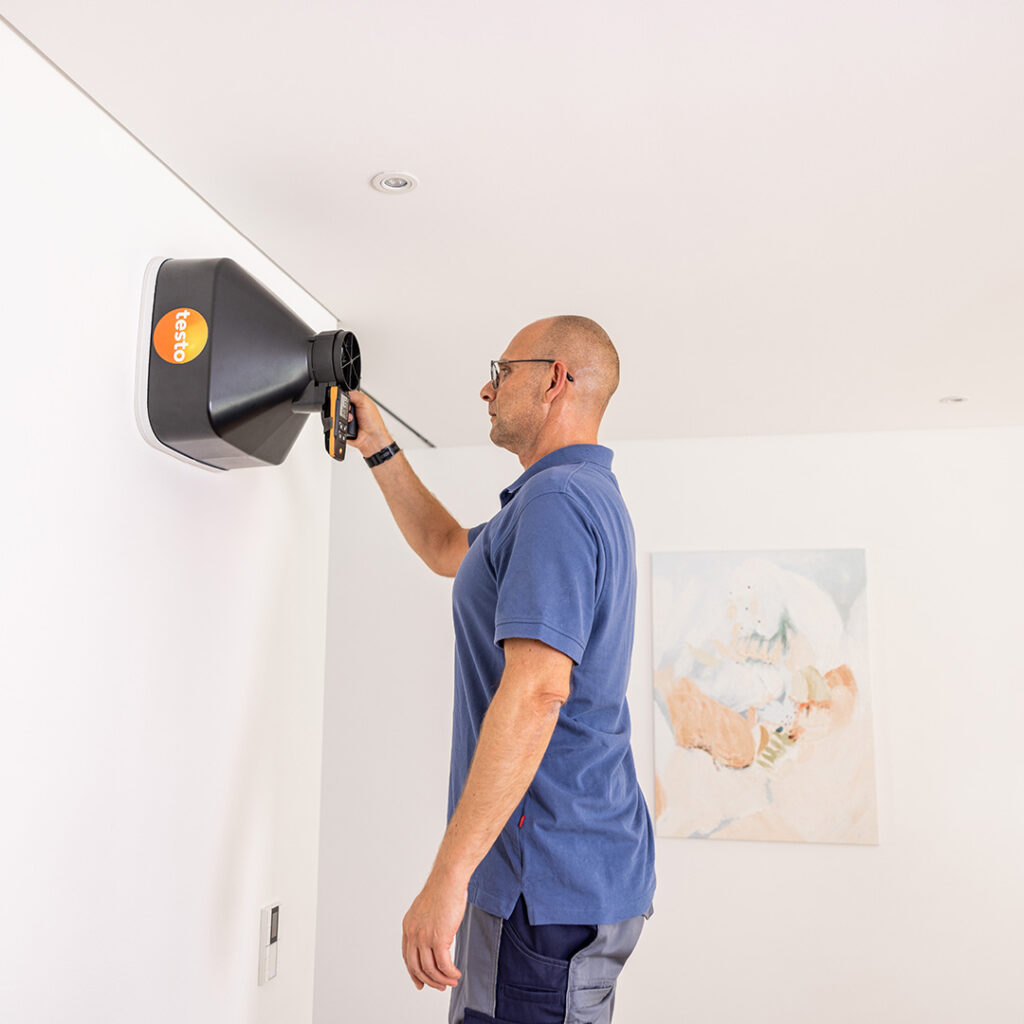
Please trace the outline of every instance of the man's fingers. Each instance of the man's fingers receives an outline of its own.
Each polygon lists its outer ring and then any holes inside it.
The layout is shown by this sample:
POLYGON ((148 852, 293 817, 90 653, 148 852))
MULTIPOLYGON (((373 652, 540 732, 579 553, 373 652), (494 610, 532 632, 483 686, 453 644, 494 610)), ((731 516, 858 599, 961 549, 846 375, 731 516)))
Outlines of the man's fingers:
POLYGON ((410 976, 419 991, 426 985, 437 987, 430 980, 421 963, 420 954, 416 939, 403 929, 403 958, 410 976))
POLYGON ((410 958, 411 945, 403 928, 402 945, 402 954, 403 960, 411 979, 418 991, 423 988, 423 983, 417 976, 413 968, 410 958))
POLYGON ((436 950, 426 946, 420 950, 422 964, 432 983, 443 990, 456 984, 458 976, 441 968, 436 950))
POLYGON ((454 986, 461 977, 461 973, 455 966, 451 959, 450 948, 442 945, 433 949, 434 960, 439 972, 443 977, 448 985, 454 986))
POLYGON ((418 947, 414 946, 412 951, 417 968, 417 974, 426 985, 440 991, 444 991, 446 986, 438 974, 429 947, 418 947))

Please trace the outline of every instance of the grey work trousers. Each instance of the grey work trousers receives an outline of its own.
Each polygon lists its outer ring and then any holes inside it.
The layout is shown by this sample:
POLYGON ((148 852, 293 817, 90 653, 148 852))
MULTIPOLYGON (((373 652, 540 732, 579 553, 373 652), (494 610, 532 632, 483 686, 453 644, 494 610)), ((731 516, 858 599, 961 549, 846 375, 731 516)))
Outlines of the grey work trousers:
POLYGON ((557 969, 558 961, 530 950, 516 932, 509 933, 510 922, 468 904, 465 916, 456 937, 455 964, 462 976, 458 985, 452 990, 449 1012, 449 1024, 525 1024, 522 1020, 514 1021, 494 1015, 502 1000, 500 992, 503 982, 499 969, 502 941, 513 943, 519 962, 533 958, 539 976, 545 975, 545 982, 529 988, 519 988, 519 998, 536 1001, 534 1021, 553 1021, 558 1018, 561 1024, 611 1024, 617 979, 627 959, 635 948, 646 919, 654 911, 621 922, 594 926, 595 937, 557 969), (542 1005, 546 997, 544 988, 553 976, 558 978, 557 985, 565 987, 551 999, 559 1015, 564 1004, 564 1017, 555 1017, 542 1005))

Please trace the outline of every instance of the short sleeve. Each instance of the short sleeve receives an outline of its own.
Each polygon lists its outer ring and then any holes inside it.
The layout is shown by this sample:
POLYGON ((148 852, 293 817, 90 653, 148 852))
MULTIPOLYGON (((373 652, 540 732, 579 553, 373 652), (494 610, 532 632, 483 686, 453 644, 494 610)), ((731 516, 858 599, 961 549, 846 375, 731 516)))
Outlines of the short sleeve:
POLYGON ((579 665, 585 650, 593 623, 598 571, 598 546, 595 534, 580 505, 568 493, 550 492, 533 497, 517 516, 507 543, 501 545, 495 561, 497 600, 495 620, 495 644, 511 637, 537 639, 562 652, 579 665))
POLYGON ((468 546, 472 546, 475 540, 484 529, 488 523, 484 523, 469 529, 468 528, 467 535, 468 546))

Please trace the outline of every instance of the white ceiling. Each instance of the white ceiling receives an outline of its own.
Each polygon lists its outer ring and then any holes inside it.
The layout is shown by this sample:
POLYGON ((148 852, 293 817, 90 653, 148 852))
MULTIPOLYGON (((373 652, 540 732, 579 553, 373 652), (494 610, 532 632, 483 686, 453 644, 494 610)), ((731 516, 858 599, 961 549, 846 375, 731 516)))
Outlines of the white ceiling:
POLYGON ((477 392, 512 333, 532 319, 563 312, 593 316, 609 330, 623 357, 623 384, 606 417, 608 439, 1024 424, 1024 5, 1018 0, 698 0, 694 2, 521 0, 517 4, 247 0, 179 0, 165 5, 126 0, 3 0, 4 17, 231 222, 361 337, 365 386, 439 445, 486 443, 487 422, 477 392), (411 171, 421 184, 409 195, 383 196, 368 185, 375 172, 411 171), (959 406, 938 403, 950 393, 970 398, 959 406))

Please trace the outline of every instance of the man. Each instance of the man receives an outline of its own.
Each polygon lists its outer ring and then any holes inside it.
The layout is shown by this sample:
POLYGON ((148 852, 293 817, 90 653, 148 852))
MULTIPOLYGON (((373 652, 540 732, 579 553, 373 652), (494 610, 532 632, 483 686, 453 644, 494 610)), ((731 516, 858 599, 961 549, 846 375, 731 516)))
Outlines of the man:
POLYGON ((564 316, 538 321, 519 332, 493 366, 480 395, 489 408, 491 441, 517 454, 525 472, 501 494, 501 510, 487 523, 466 531, 426 489, 396 448, 374 403, 356 391, 350 396, 361 428, 354 445, 368 461, 404 538, 433 571, 453 578, 456 672, 448 824, 433 870, 403 921, 403 956, 413 983, 441 990, 452 987, 449 1024, 603 1024, 611 1020, 616 979, 650 914, 654 887, 652 827, 634 770, 625 697, 632 648, 636 583, 633 528, 611 469, 612 451, 597 445, 597 426, 618 383, 618 356, 605 331, 586 317, 564 316))

